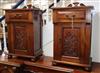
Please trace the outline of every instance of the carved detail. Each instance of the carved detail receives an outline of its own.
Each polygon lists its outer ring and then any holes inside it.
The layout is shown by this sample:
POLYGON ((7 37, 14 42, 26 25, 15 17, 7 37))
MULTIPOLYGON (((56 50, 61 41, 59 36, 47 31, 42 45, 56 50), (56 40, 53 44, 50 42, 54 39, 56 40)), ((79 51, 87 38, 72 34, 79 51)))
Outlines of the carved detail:
POLYGON ((34 6, 31 5, 33 4, 29 4, 25 6, 24 5, 23 9, 39 9, 39 10, 41 9, 34 6))
POLYGON ((85 6, 83 3, 75 2, 73 4, 69 4, 68 7, 74 7, 81 6, 85 6))
POLYGON ((74 30, 73 30, 66 32, 65 30, 64 35, 63 39, 64 37, 63 44, 63 53, 62 51, 63 55, 67 56, 78 57, 78 49, 76 48, 79 48, 79 41, 78 37, 75 33, 74 30))
POLYGON ((26 40, 25 42, 26 38, 26 35, 25 26, 17 25, 15 25, 15 47, 16 45, 15 49, 25 50, 26 48, 26 40))

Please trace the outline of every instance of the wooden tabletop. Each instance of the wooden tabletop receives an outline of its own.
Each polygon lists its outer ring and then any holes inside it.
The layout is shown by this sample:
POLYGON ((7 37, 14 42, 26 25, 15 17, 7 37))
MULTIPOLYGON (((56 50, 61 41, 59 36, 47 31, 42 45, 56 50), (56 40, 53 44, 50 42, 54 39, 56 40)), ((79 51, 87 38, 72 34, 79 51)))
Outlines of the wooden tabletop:
POLYGON ((58 71, 62 73, 69 73, 67 72, 72 73, 89 73, 91 72, 87 72, 82 70, 72 69, 67 67, 53 66, 52 63, 53 58, 48 56, 42 56, 40 59, 35 62, 30 61, 26 59, 13 58, 11 59, 0 57, 0 64, 13 66, 18 67, 20 67, 21 64, 26 64, 24 65, 30 66, 37 67, 45 69, 58 71))
POLYGON ((52 63, 53 58, 51 57, 46 56, 42 56, 40 59, 35 62, 30 61, 25 59, 13 58, 11 59, 0 57, 0 64, 13 66, 18 67, 20 67, 21 64, 24 64, 28 66, 32 66, 41 68, 46 69, 58 71, 67 73, 70 72, 68 73, 73 73, 74 70, 73 69, 65 68, 57 66, 53 66, 52 63))

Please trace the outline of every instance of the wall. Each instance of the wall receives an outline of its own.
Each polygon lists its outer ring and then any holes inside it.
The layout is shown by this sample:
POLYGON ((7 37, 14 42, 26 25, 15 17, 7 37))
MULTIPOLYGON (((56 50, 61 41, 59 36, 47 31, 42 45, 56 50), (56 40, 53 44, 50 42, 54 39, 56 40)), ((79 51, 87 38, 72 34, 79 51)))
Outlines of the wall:
MULTIPOLYGON (((51 18, 49 17, 49 19, 48 18, 46 18, 47 19, 47 21, 49 21, 49 22, 47 22, 47 24, 43 26, 43 51, 45 56, 46 55, 46 56, 52 56, 53 57, 53 23, 52 23, 52 15, 51 15, 51 18), (51 19, 51 20, 50 20, 51 19)), ((61 3, 59 3, 57 4, 58 7, 61 7, 61 6, 67 6, 70 3, 70 0, 67 0, 67 1, 65 0, 66 3, 62 4, 62 2, 60 1, 61 3)), ((51 14, 52 14, 52 11, 51 11, 51 14)))
MULTIPOLYGON (((90 5, 94 6, 94 10, 92 11, 93 15, 93 19, 92 24, 93 22, 92 27, 92 35, 91 50, 91 57, 92 57, 94 62, 100 62, 100 45, 99 47, 100 43, 100 37, 99 39, 100 35, 100 1, 98 0, 71 0, 71 2, 78 1, 85 4, 86 5, 90 5)), ((44 25, 43 28, 43 45, 44 55, 49 56, 53 56, 53 26, 52 22, 48 22, 48 24, 44 25)))

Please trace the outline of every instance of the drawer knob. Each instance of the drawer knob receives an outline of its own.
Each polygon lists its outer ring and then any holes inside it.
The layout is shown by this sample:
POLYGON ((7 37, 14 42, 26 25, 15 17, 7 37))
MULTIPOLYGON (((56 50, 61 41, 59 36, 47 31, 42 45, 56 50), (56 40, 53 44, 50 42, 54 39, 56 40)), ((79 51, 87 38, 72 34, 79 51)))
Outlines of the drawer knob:
POLYGON ((21 17, 23 15, 21 14, 16 14, 17 17, 21 17))
POLYGON ((75 18, 75 15, 64 15, 68 18, 75 18))

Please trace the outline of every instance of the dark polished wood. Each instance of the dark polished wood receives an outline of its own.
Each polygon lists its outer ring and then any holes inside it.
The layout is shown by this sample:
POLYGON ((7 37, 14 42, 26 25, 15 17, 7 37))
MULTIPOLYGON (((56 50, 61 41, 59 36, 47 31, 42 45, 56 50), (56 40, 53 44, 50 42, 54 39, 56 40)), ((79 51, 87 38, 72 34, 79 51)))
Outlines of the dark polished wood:
POLYGON ((92 71, 91 72, 87 72, 81 69, 73 68, 69 68, 69 66, 57 67, 59 66, 52 66, 52 62, 53 58, 52 57, 44 56, 45 57, 41 57, 38 61, 35 62, 31 62, 27 60, 15 58, 9 59, 5 59, 1 57, 0 58, 0 73, 15 73, 13 72, 17 69, 15 68, 19 68, 21 65, 22 64, 26 65, 27 69, 25 70, 36 71, 36 73, 40 73, 38 72, 45 73, 71 73, 69 72, 74 73, 99 73, 100 71, 100 63, 93 63, 92 71))
POLYGON ((75 6, 69 5, 68 7, 58 8, 52 8, 53 10, 53 15, 54 31, 54 56, 53 65, 56 65, 57 63, 68 64, 78 66, 85 67, 88 71, 91 67, 91 60, 90 56, 91 46, 91 27, 92 29, 91 20, 92 22, 91 13, 91 9, 93 9, 93 6, 85 6, 84 4, 74 3, 75 6))
POLYGON ((15 70, 23 64, 25 65, 26 70, 29 70, 30 72, 41 73, 73 73, 74 70, 72 69, 60 67, 54 66, 52 66, 52 59, 54 58, 50 57, 42 56, 44 57, 41 57, 38 61, 34 62, 33 62, 26 60, 20 58, 19 60, 18 58, 6 59, 0 58, 0 73, 14 73, 15 70))
POLYGON ((8 46, 9 56, 18 56, 30 58, 34 61, 37 59, 38 59, 38 57, 42 55, 42 11, 36 8, 32 9, 9 9, 5 10, 5 19, 7 20, 5 20, 7 24, 8 32, 8 46))

